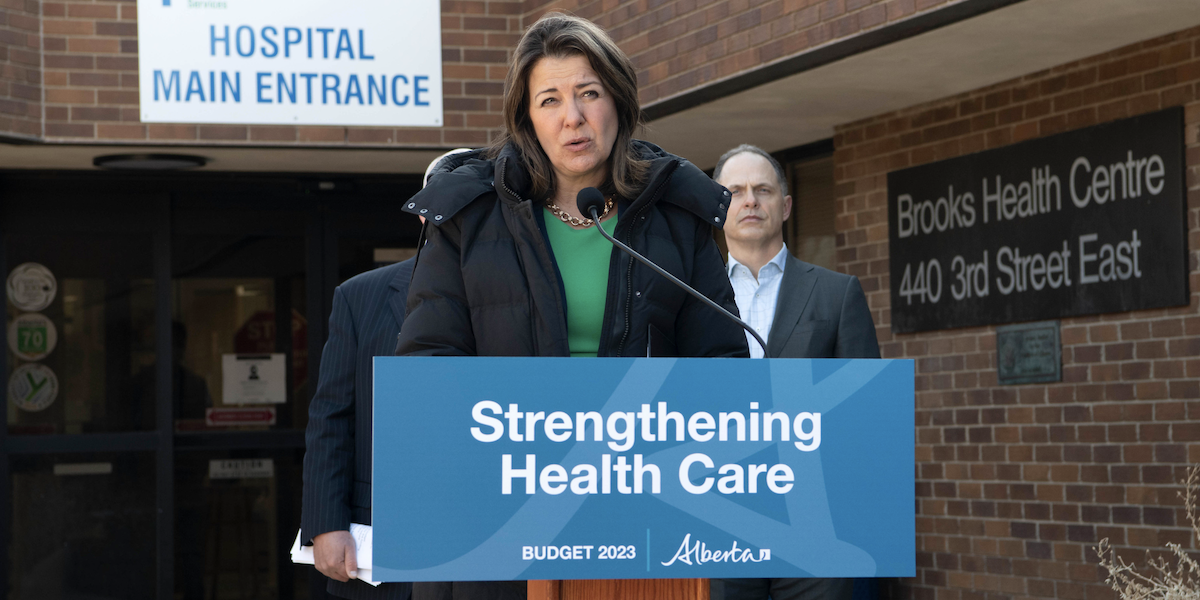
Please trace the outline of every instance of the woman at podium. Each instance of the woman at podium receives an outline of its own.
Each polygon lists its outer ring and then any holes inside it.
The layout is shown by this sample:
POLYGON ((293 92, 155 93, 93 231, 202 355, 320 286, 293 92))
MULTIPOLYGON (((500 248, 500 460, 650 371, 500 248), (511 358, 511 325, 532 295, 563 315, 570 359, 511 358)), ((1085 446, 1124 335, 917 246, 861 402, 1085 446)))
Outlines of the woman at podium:
MULTIPOLYGON (((437 166, 426 187, 406 203, 403 210, 426 218, 426 243, 420 251, 409 292, 406 318, 398 340, 397 355, 648 357, 748 357, 746 338, 739 326, 610 244, 593 226, 602 228, 736 315, 735 298, 712 232, 724 224, 730 194, 687 160, 633 137, 642 120, 635 71, 630 61, 602 29, 583 19, 551 12, 530 27, 517 45, 506 81, 504 100, 505 131, 488 149, 450 156, 437 166), (606 201, 597 223, 580 212, 576 199, 585 188, 598 188, 606 201)), ((524 582, 517 586, 502 584, 416 584, 414 599, 524 597, 524 582)), ((586 373, 561 371, 530 374, 539 377, 573 377, 586 386, 586 373)))

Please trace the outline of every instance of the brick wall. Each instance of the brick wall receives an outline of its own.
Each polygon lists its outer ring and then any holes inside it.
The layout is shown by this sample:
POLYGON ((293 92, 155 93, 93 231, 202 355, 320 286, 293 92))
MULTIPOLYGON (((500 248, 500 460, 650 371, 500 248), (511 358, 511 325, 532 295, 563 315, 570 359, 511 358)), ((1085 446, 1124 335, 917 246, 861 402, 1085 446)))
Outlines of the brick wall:
POLYGON ((44 58, 45 140, 53 142, 84 142, 289 145, 308 146, 450 146, 483 144, 496 134, 501 123, 499 104, 507 62, 522 28, 549 10, 560 9, 593 19, 608 30, 633 60, 637 70, 644 105, 923 12, 944 8, 955 0, 442 0, 446 127, 442 128, 396 128, 149 124, 138 122, 136 4, 133 0, 0 0, 0 133, 42 136, 42 115, 39 65, 44 58))
POLYGON ((943 8, 956 0, 634 0, 525 0, 527 25, 549 10, 563 10, 591 19, 605 29, 630 57, 637 69, 642 103, 649 104, 710 83, 842 39, 924 12, 943 8))
MULTIPOLYGON (((442 17, 445 128, 412 128, 164 124, 139 123, 136 2, 125 0, 42 2, 43 47, 45 66, 45 136, 48 141, 94 142, 99 140, 134 143, 238 144, 320 146, 401 146, 434 147, 485 144, 501 125, 499 100, 511 50, 520 32, 522 5, 518 0, 443 0, 442 17)), ((12 43, 0 38, 0 47, 12 48, 12 43)), ((10 131, 1 121, 0 131, 10 131)), ((36 9, 37 2, 27 0, 36 9)))
POLYGON ((917 578, 895 582, 894 596, 943 600, 977 600, 1022 597, 1074 599, 1112 598, 1091 548, 1102 538, 1109 538, 1127 558, 1141 561, 1144 549, 1161 550, 1168 540, 1196 550, 1177 492, 1188 463, 1200 462, 1200 201, 1200 29, 1192 29, 962 95, 838 127, 835 139, 838 269, 861 277, 875 318, 884 356, 916 358, 917 488, 917 578), (1009 144, 1181 104, 1186 107, 1190 307, 1062 319, 1063 383, 1050 385, 997 386, 994 327, 899 335, 890 330, 886 172, 1009 144))
POLYGON ((7 133, 26 138, 35 138, 41 135, 41 85, 40 24, 38 18, 39 0, 0 0, 0 133, 7 133))

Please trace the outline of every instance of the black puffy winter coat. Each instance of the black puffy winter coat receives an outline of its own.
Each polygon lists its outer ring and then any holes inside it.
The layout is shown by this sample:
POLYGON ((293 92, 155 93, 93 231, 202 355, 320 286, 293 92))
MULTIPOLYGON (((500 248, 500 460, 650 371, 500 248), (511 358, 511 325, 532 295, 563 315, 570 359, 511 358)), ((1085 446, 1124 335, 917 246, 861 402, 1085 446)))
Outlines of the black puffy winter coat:
MULTIPOLYGON (((493 160, 482 160, 475 154, 433 176, 427 187, 404 204, 404 211, 426 217, 427 242, 420 252, 408 295, 407 317, 399 337, 397 355, 569 356, 566 304, 560 275, 545 230, 542 202, 529 199, 529 180, 512 144, 493 160)), ((692 164, 649 143, 634 142, 644 158, 651 159, 647 185, 637 200, 619 203, 616 237, 737 315, 736 303, 711 231, 725 222, 729 193, 692 164)), ((598 356, 687 356, 694 357, 748 356, 746 338, 739 326, 614 247, 610 261, 607 296, 598 356)))

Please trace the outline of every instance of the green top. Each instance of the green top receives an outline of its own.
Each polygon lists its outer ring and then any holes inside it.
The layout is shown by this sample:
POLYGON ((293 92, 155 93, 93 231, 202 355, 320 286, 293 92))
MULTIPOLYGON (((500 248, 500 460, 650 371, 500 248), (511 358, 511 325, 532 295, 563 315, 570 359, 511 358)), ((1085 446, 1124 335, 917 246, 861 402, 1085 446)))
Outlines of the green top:
MULTIPOLYGON (((549 240, 562 278, 566 296, 568 336, 571 357, 597 357, 606 300, 610 259, 613 249, 612 244, 591 228, 576 230, 545 209, 545 221, 549 240)), ((601 224, 610 234, 614 231, 618 218, 610 218, 601 224)))

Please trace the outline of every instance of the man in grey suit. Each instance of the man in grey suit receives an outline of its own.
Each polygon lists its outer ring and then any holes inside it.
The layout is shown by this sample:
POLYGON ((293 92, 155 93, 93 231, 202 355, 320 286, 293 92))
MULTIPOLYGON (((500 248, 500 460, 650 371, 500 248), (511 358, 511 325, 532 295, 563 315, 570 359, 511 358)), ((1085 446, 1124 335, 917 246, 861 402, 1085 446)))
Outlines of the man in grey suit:
MULTIPOLYGON (((722 155, 715 169, 713 178, 732 193, 724 231, 730 255, 728 269, 741 316, 767 340, 766 351, 747 333, 752 358, 879 358, 880 354, 873 322, 864 293, 856 277, 837 273, 796 259, 788 253, 783 240, 783 222, 790 216, 792 203, 783 169, 767 152, 750 145, 739 146, 722 155)), ((855 595, 854 581, 849 579, 787 578, 779 579, 712 579, 711 600, 847 600, 855 595)))
POLYGON ((405 315, 406 298, 415 258, 366 272, 348 280, 335 290, 328 339, 322 353, 317 390, 310 405, 307 429, 301 530, 303 543, 313 545, 316 568, 330 579, 326 591, 338 597, 366 600, 407 600, 411 595, 411 583, 384 583, 376 588, 357 580, 356 545, 348 526, 352 523, 371 524, 372 388, 372 368, 374 356, 391 356, 405 315))

